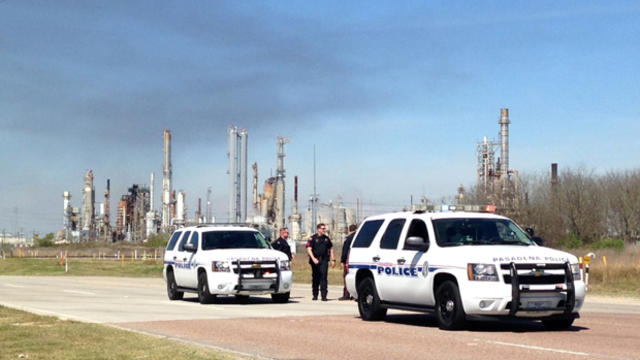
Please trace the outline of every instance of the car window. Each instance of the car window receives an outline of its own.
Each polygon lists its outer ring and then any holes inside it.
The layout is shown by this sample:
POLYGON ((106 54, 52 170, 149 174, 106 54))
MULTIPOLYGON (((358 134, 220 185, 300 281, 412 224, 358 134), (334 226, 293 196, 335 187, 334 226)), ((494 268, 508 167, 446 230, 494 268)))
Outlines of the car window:
POLYGON ((210 231, 202 233, 202 249, 205 250, 222 249, 245 248, 270 248, 270 245, 260 232, 256 231, 210 231))
MULTIPOLYGON (((410 224, 406 237, 407 238, 416 236, 424 239, 425 243, 429 243, 429 237, 427 228, 426 223, 422 220, 418 219, 414 219, 410 224)), ((411 250, 405 242, 404 247, 405 250, 411 250)))
POLYGON ((169 241, 166 249, 170 251, 174 248, 177 241, 182 233, 182 231, 177 231, 175 232, 174 232, 169 241))
POLYGON ((186 242, 191 232, 192 231, 186 231, 182 237, 179 244, 178 249, 178 251, 184 251, 184 245, 186 242))
POLYGON ((405 219, 395 219, 390 222, 385 231, 380 242, 380 249, 396 249, 398 245, 399 239, 403 228, 406 221, 405 219))
POLYGON ((436 241, 441 246, 482 245, 533 245, 528 236, 513 222, 507 219, 463 218, 454 218, 452 219, 442 219, 434 220, 433 224, 436 231, 436 241))
POLYGON ((196 248, 197 250, 198 244, 199 236, 198 232, 194 231, 192 234, 190 240, 189 238, 189 243, 193 245, 195 250, 196 248))
POLYGON ((384 221, 382 220, 371 220, 365 222, 360 229, 356 237, 352 246, 354 248, 365 248, 370 246, 374 238, 384 221))

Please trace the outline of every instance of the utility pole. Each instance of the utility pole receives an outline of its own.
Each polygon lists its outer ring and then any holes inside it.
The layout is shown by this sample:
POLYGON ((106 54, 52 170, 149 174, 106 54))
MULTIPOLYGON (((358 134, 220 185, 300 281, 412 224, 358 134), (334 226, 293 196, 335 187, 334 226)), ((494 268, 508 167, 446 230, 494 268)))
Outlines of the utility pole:
POLYGON ((317 221, 317 206, 318 196, 316 186, 316 148, 314 143, 313 150, 313 186, 314 188, 312 198, 312 227, 311 231, 314 232, 316 231, 317 221))

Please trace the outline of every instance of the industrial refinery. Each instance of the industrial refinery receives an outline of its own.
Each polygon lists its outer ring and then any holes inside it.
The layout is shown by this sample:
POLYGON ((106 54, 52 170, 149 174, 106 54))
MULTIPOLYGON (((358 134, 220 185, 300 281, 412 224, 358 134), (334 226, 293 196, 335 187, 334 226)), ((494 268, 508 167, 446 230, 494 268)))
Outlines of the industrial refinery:
MULTIPOLYGON (((85 173, 81 207, 73 207, 71 191, 63 191, 63 227, 57 237, 57 242, 84 242, 93 241, 116 242, 144 242, 156 233, 169 233, 178 228, 195 224, 216 223, 212 213, 211 187, 208 187, 204 214, 201 197, 197 199, 197 208, 192 210, 193 216, 188 216, 187 193, 183 190, 174 190, 172 181, 171 130, 164 130, 163 136, 161 209, 156 210, 154 202, 155 172, 150 172, 148 184, 132 184, 117 203, 115 219, 110 218, 111 180, 107 178, 103 202, 96 204, 94 178, 94 170, 89 170, 85 173)), ((266 178, 261 190, 259 185, 258 162, 252 163, 252 196, 248 197, 248 130, 234 126, 228 126, 228 162, 229 189, 228 222, 235 224, 245 224, 260 228, 267 237, 274 237, 282 227, 290 227, 291 240, 300 240, 313 233, 312 223, 325 222, 335 239, 342 239, 348 225, 355 222, 354 212, 342 205, 340 200, 318 205, 317 218, 312 220, 311 205, 303 216, 299 211, 298 196, 298 177, 294 176, 293 201, 287 206, 285 192, 285 145, 291 141, 289 137, 276 136, 275 149, 277 166, 276 175, 266 178), (291 208, 291 214, 286 215, 286 208, 291 208)))
MULTIPOLYGON (((169 233, 178 228, 195 224, 215 223, 216 219, 212 215, 212 189, 208 186, 204 213, 201 198, 197 199, 197 209, 191 209, 191 217, 186 205, 188 194, 183 190, 174 189, 172 179, 171 130, 163 130, 162 187, 160 210, 156 210, 154 202, 155 172, 150 172, 148 184, 132 184, 117 203, 115 220, 110 218, 111 181, 107 178, 103 201, 96 206, 95 199, 94 171, 89 169, 85 174, 81 200, 81 208, 73 207, 71 191, 63 191, 63 228, 58 234, 58 240, 68 242, 98 241, 113 242, 119 241, 142 242, 157 233, 169 233)), ((230 125, 227 130, 228 184, 228 223, 249 225, 260 228, 267 237, 274 237, 282 227, 289 227, 291 239, 299 241, 315 232, 315 224, 325 223, 332 237, 338 241, 342 240, 349 224, 358 223, 357 212, 344 205, 340 197, 328 202, 320 203, 314 189, 307 207, 301 213, 298 194, 298 176, 293 176, 293 199, 287 204, 286 191, 285 145, 292 141, 289 137, 277 136, 275 140, 275 156, 277 165, 275 176, 268 176, 260 187, 259 166, 257 162, 252 163, 251 196, 248 195, 248 152, 249 130, 230 125)), ((486 136, 477 145, 477 191, 486 201, 506 210, 514 207, 518 185, 518 171, 509 167, 509 109, 500 109, 499 126, 499 141, 489 140, 486 136)), ((458 202, 464 202, 464 187, 458 188, 458 202)), ((428 201, 424 198, 422 203, 412 204, 412 209, 427 206, 428 201)))
MULTIPOLYGON (((507 209, 514 208, 518 183, 518 171, 509 167, 509 124, 511 123, 509 119, 509 109, 504 108, 500 110, 500 115, 498 123, 500 126, 499 136, 501 141, 489 141, 486 136, 477 144, 477 172, 478 176, 477 183, 479 194, 486 199, 489 203, 498 205, 503 209, 507 209), (496 149, 500 150, 500 157, 496 158, 496 149)), ((459 189, 458 194, 459 200, 463 195, 464 189, 459 189)))

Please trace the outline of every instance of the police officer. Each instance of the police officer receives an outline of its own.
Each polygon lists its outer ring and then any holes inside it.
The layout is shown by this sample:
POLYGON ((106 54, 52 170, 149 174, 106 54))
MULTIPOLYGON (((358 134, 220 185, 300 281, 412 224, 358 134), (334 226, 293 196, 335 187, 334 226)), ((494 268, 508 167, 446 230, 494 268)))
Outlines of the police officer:
POLYGON ((308 241, 306 245, 307 252, 309 256, 309 261, 312 271, 312 288, 313 300, 318 300, 319 289, 323 300, 321 301, 327 301, 327 278, 329 261, 331 262, 331 266, 335 268, 335 259, 331 241, 326 234, 326 227, 324 223, 317 224, 317 233, 313 235, 308 241))
POLYGON ((292 256, 291 249, 287 241, 287 240, 289 236, 289 231, 287 227, 284 227, 280 229, 280 237, 272 243, 273 250, 274 249, 280 251, 286 254, 289 260, 292 260, 292 256))
POLYGON ((348 228, 349 233, 345 239, 343 244, 341 258, 341 262, 343 270, 343 283, 344 281, 343 296, 338 300, 349 300, 351 297, 346 287, 346 276, 348 272, 347 262, 348 258, 348 255, 353 238, 357 229, 357 225, 351 224, 348 228))

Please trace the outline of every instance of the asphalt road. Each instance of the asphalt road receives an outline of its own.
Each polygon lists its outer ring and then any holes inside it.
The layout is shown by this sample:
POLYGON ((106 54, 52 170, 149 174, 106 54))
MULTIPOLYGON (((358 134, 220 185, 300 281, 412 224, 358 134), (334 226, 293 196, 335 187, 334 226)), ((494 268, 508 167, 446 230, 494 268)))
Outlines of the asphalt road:
POLYGON ((330 287, 329 302, 311 301, 309 285, 295 284, 290 304, 273 304, 269 296, 252 297, 248 304, 240 304, 232 297, 222 299, 216 304, 200 305, 193 294, 187 294, 184 301, 167 300, 163 279, 149 279, 100 277, 38 277, 0 276, 0 304, 41 314, 82 321, 100 323, 184 342, 225 350, 252 357, 294 359, 386 359, 390 358, 407 359, 439 358, 446 359, 510 358, 525 359, 640 359, 640 301, 589 296, 579 319, 566 331, 547 331, 539 322, 476 322, 466 331, 448 332, 439 330, 433 316, 418 313, 391 311, 384 322, 364 322, 359 317, 355 302, 335 300, 341 295, 341 287, 330 287))

